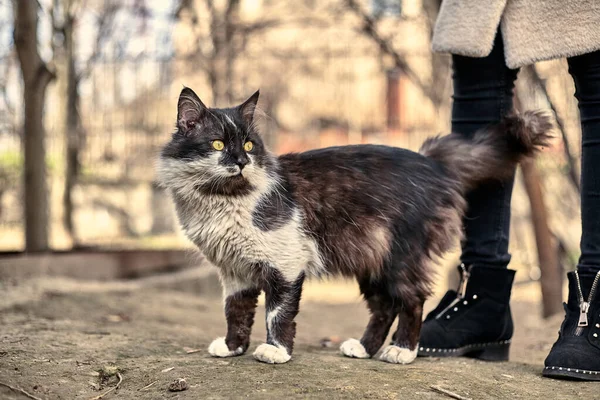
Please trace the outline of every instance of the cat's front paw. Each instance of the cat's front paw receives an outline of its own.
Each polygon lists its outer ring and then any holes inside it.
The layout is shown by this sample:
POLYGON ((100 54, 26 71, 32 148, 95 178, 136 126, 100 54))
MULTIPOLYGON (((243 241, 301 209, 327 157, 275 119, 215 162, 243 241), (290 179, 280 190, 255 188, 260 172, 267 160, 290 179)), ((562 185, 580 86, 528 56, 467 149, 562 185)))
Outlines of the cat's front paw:
POLYGON ((386 347, 385 347, 380 356, 380 360, 385 361, 390 363, 403 364, 407 364, 412 363, 415 359, 417 355, 417 350, 418 346, 413 350, 406 348, 402 348, 398 346, 391 345, 386 347))
POLYGON ((259 345, 253 354, 254 358, 259 361, 271 364, 279 364, 288 362, 291 358, 287 351, 284 347, 280 346, 275 346, 268 344, 264 343, 264 344, 259 345))
POLYGON ((224 337, 220 337, 216 339, 209 345, 208 350, 209 354, 214 357, 230 357, 239 355, 245 352, 241 346, 234 350, 229 350, 224 337))
POLYGON ((340 345, 340 350, 342 354, 348 357, 355 358, 370 358, 370 356, 367 352, 364 347, 359 340, 355 339, 349 339, 344 342, 340 345))

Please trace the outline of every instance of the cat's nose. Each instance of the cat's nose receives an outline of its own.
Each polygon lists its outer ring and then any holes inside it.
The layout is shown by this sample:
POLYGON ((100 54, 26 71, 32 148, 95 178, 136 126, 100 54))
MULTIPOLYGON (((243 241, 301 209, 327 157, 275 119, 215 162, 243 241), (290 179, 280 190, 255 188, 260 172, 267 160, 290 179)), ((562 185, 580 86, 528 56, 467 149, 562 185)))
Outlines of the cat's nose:
POLYGON ((236 159, 236 163, 239 167, 241 171, 249 162, 249 161, 248 157, 244 156, 241 156, 236 159))

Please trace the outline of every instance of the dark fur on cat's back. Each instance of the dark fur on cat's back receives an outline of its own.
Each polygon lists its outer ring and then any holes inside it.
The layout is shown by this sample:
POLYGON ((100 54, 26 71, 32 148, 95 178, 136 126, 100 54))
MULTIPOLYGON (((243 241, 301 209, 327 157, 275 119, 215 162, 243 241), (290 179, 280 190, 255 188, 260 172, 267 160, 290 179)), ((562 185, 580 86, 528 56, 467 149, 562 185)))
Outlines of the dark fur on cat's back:
POLYGON ((419 154, 402 149, 373 145, 359 145, 327 148, 296 154, 283 155, 279 159, 280 173, 288 183, 295 202, 305 212, 305 224, 307 231, 318 243, 323 252, 328 273, 355 277, 372 281, 381 280, 381 284, 390 286, 386 291, 400 297, 418 299, 429 295, 429 275, 427 270, 416 270, 409 267, 419 263, 421 258, 431 256, 430 251, 448 245, 435 242, 435 230, 443 228, 438 213, 444 209, 462 209, 464 205, 459 186, 454 183, 448 184, 447 174, 442 166, 419 154), (402 279, 388 279, 391 274, 402 275, 402 279))
POLYGON ((468 189, 487 179, 501 179, 511 174, 515 164, 546 143, 551 125, 547 117, 531 112, 506 118, 502 123, 478 132, 470 142, 458 134, 427 140, 420 153, 385 146, 365 145, 335 147, 276 157, 266 150, 253 122, 258 92, 240 106, 228 109, 208 109, 190 89, 184 88, 179 100, 177 132, 163 150, 159 166, 159 179, 172 195, 184 232, 219 269, 224 287, 228 336, 214 340, 209 349, 211 355, 224 357, 242 354, 248 347, 256 300, 261 290, 266 293, 268 343, 259 346, 254 355, 261 361, 275 363, 288 361, 291 354, 302 284, 305 276, 343 275, 356 278, 372 315, 361 341, 349 340, 342 345, 341 352, 350 357, 371 357, 378 351, 395 319, 400 321, 391 345, 383 351, 382 360, 406 364, 414 359, 420 329, 423 303, 430 293, 431 278, 430 263, 433 256, 443 254, 461 234, 461 220, 466 206, 464 195, 468 189))

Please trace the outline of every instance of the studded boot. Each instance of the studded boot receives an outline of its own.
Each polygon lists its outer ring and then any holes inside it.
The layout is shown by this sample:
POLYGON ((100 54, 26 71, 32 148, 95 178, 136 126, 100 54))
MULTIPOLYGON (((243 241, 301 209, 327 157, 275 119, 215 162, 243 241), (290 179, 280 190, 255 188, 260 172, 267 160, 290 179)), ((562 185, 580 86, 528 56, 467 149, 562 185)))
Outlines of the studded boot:
POLYGON ((513 334, 513 322, 509 304, 512 285, 516 271, 505 269, 478 266, 469 268, 462 264, 458 268, 461 278, 459 289, 448 291, 439 304, 426 318, 423 324, 419 345, 418 356, 452 357, 465 356, 490 361, 503 361, 508 360, 511 339, 513 334))
POLYGON ((568 301, 564 306, 566 315, 559 332, 559 337, 553 346, 545 361, 544 376, 555 378, 600 381, 600 295, 599 290, 600 272, 596 273, 584 267, 580 267, 578 271, 568 273, 569 287, 568 301))

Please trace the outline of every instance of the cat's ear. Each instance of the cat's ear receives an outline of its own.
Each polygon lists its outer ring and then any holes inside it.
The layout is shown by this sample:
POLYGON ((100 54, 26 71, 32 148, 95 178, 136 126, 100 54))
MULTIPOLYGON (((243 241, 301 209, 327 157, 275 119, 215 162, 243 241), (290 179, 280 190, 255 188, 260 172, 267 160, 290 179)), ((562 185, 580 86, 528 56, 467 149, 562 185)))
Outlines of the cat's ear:
POLYGON ((245 122, 249 125, 251 125, 253 121, 257 103, 259 98, 259 89, 253 95, 244 102, 238 107, 243 118, 245 122))
POLYGON ((186 133, 193 129, 205 116, 207 113, 207 108, 193 90, 185 86, 181 91, 178 102, 177 123, 178 128, 183 132, 186 133))

